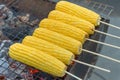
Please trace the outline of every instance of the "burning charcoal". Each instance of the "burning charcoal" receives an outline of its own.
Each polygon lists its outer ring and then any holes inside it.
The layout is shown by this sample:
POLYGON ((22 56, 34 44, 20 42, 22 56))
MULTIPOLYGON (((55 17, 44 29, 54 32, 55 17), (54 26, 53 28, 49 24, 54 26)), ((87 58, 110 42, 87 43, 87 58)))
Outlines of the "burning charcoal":
POLYGON ((53 80, 54 78, 46 73, 40 72, 38 72, 34 74, 33 75, 34 80, 53 80))
POLYGON ((19 40, 23 38, 30 33, 31 28, 24 24, 25 25, 19 25, 19 26, 14 28, 10 27, 6 27, 2 29, 3 34, 9 38, 9 39, 14 41, 15 40, 19 40))
POLYGON ((5 80, 5 76, 0 76, 0 80, 5 80))

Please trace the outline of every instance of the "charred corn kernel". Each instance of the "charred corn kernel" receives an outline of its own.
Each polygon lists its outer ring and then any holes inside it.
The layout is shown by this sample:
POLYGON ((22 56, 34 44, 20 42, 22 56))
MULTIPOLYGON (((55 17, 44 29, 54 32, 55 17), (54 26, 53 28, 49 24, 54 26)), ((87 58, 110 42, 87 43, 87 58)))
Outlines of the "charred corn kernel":
POLYGON ((61 1, 59 2, 58 2, 56 6, 56 10, 57 10, 67 13, 71 15, 73 15, 88 21, 95 25, 96 26, 100 24, 100 19, 101 19, 99 14, 96 13, 91 10, 90 10, 86 8, 72 3, 65 1, 61 1))
POLYGON ((60 61, 54 57, 51 56, 39 50, 23 45, 23 44, 16 43, 14 44, 11 46, 10 45, 9 53, 10 57, 16 60, 28 65, 36 68, 50 74, 55 76, 62 77, 64 76, 66 68, 65 64, 60 61))
POLYGON ((24 38, 22 42, 22 44, 35 48, 44 52, 52 56, 53 56, 63 62, 68 65, 71 64, 72 60, 73 58, 74 60, 74 54, 71 52, 65 49, 51 43, 42 39, 37 38, 32 36, 28 36, 24 38))
POLYGON ((88 33, 89 34, 93 34, 94 32, 94 27, 95 29, 94 25, 89 22, 74 16, 72 16, 63 12, 55 10, 54 10, 50 12, 48 16, 49 19, 53 19, 66 23, 81 29, 88 33))
POLYGON ((40 22, 39 27, 46 28, 48 29, 62 34, 73 38, 80 41, 80 42, 84 43, 86 37, 88 37, 87 33, 84 31, 78 28, 72 26, 59 21, 54 20, 50 19, 44 19, 40 22))
POLYGON ((68 50, 72 52, 76 55, 80 54, 82 46, 81 42, 78 41, 74 39, 63 35, 53 31, 47 30, 49 29, 42 28, 38 28, 34 31, 33 36, 46 40, 59 46, 68 50))

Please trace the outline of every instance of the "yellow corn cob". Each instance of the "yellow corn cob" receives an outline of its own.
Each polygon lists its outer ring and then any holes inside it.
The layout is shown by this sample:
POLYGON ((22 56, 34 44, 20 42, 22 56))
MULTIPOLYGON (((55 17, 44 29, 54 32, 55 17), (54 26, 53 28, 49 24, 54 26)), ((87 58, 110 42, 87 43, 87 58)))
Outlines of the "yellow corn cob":
POLYGON ((61 1, 59 2, 58 2, 56 6, 56 10, 57 10, 67 13, 71 15, 73 15, 88 21, 95 25, 96 26, 100 24, 100 19, 101 19, 99 14, 96 13, 88 9, 78 5, 65 1, 61 1))
POLYGON ((82 46, 81 42, 78 41, 74 39, 63 35, 53 31, 47 30, 49 29, 42 28, 38 28, 34 31, 33 36, 46 40, 55 44, 70 51, 77 55, 80 54, 81 50, 80 52, 81 49, 79 49, 83 47, 82 46))
POLYGON ((89 34, 93 34, 94 32, 94 27, 95 29, 94 25, 89 22, 74 16, 72 16, 63 12, 57 11, 58 10, 54 10, 50 12, 48 16, 49 19, 53 19, 58 20, 71 25, 81 29, 85 31, 89 34))
POLYGON ((44 52, 50 55, 55 57, 61 61, 68 65, 71 63, 72 59, 74 59, 74 54, 71 52, 67 50, 65 50, 65 49, 51 43, 42 39, 37 38, 32 36, 28 36, 24 38, 22 42, 22 44, 35 48, 44 52))
POLYGON ((10 57, 14 59, 19 61, 28 65, 36 68, 52 75, 60 77, 64 76, 66 68, 67 67, 63 64, 65 63, 63 63, 54 57, 51 56, 39 50, 26 46, 22 44, 21 44, 18 43, 14 44, 10 47, 9 52, 10 57))
POLYGON ((82 30, 72 26, 59 21, 54 20, 50 19, 44 19, 40 22, 39 26, 45 28, 47 28, 48 29, 62 34, 76 39, 83 43, 84 43, 86 37, 88 36, 87 33, 82 30))

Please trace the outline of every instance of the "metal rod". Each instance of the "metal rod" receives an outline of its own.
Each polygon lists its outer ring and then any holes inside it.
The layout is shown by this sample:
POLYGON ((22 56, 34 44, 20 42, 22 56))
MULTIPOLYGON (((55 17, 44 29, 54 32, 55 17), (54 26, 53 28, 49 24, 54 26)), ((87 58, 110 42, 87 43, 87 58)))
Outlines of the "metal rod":
POLYGON ((99 70, 107 72, 112 72, 110 70, 106 69, 96 66, 90 64, 80 61, 73 59, 72 60, 72 61, 85 65, 99 70))
POLYGON ((120 27, 114 25, 101 21, 99 22, 106 25, 107 25, 120 30, 120 27))
POLYGON ((102 34, 115 38, 120 39, 120 37, 115 35, 109 34, 101 31, 95 30, 94 31, 101 34, 102 34))
POLYGON ((66 71, 65 72, 65 73, 77 79, 78 80, 82 80, 82 79, 66 71))
POLYGON ((101 54, 94 52, 84 49, 82 49, 82 51, 87 52, 91 54, 99 56, 104 58, 115 62, 120 63, 120 60, 115 59, 101 54))
POLYGON ((108 46, 113 48, 120 49, 120 47, 118 46, 113 45, 106 43, 98 41, 92 39, 88 39, 88 37, 86 40, 97 43, 108 46))

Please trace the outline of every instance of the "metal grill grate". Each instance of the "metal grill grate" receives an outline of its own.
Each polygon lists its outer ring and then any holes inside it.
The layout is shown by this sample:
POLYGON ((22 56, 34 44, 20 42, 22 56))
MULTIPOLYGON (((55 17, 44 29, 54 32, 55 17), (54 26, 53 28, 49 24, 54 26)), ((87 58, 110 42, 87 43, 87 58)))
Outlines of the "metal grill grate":
POLYGON ((98 13, 102 15, 106 15, 103 17, 109 17, 112 12, 113 12, 114 8, 112 6, 98 2, 90 0, 68 0, 71 2, 75 3, 79 5, 81 5, 90 9, 97 12, 98 13))
MULTIPOLYGON (((38 71, 35 69, 25 65, 21 63, 11 59, 12 58, 9 58, 7 54, 5 55, 0 55, 0 78, 5 75, 5 79, 8 80, 22 80, 20 79, 26 80, 57 80, 57 78, 54 78, 47 74, 42 72, 43 71, 38 71), (47 76, 47 79, 46 78, 45 76, 47 76)), ((3 42, 1 42, 1 46, 0 51, 4 50, 4 48, 10 48, 9 47, 12 43, 16 42, 20 42, 25 36, 31 34, 34 29, 35 28, 31 28, 28 26, 29 27, 24 27, 24 29, 19 30, 18 28, 19 32, 15 29, 11 29, 17 31, 15 32, 17 33, 11 33, 14 32, 14 31, 9 32, 11 30, 9 29, 8 29, 4 31, 9 33, 6 33, 4 34, 11 37, 9 39, 11 40, 7 40, 3 38, 4 42, 3 42), (6 43, 10 44, 9 45, 9 46, 6 47, 5 44, 6 43), (2 45, 4 43, 3 47, 2 45)), ((91 1, 88 1, 84 0, 86 1, 82 0, 84 1, 76 0, 70 0, 71 2, 82 5, 86 7, 89 7, 90 5, 90 8, 96 11, 101 11, 102 14, 106 14, 108 16, 110 15, 113 10, 114 9, 110 6, 103 4, 91 1)), ((13 2, 10 6, 9 4, 10 8, 12 5, 12 4, 16 5, 14 4, 17 4, 16 2, 14 3, 13 2)), ((58 80, 64 80, 62 79, 58 78, 60 79, 58 80)), ((18 1, 20 0, 15 0, 18 1)), ((3 52, 6 53, 8 52, 3 52)))
POLYGON ((87 5, 101 14, 105 14, 107 17, 110 16, 110 15, 113 11, 113 7, 109 5, 104 4, 99 2, 91 1, 85 1, 87 5))

